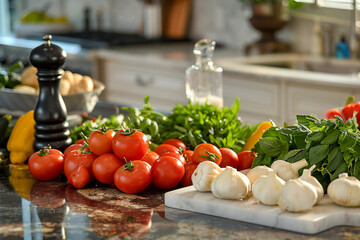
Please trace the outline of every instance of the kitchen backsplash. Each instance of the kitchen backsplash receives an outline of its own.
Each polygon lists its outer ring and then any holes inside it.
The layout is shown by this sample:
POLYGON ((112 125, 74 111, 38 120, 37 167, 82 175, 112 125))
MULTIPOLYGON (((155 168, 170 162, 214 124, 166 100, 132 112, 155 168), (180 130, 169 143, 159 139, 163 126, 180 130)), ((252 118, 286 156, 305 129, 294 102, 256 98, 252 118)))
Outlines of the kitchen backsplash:
MULTIPOLYGON (((225 45, 241 49, 258 38, 260 34, 252 28, 248 21, 250 17, 250 11, 242 6, 238 0, 193 0, 192 12, 190 20, 189 37, 193 39, 198 39, 206 37, 214 40, 225 45)), ((90 6, 90 23, 92 29, 96 29, 97 14, 102 13, 102 29, 130 33, 140 33, 142 18, 143 5, 141 0, 53 0, 48 12, 59 16, 63 11, 77 30, 84 29, 84 9, 90 6)), ((333 19, 345 19, 342 23, 348 18, 348 12, 339 10, 331 10, 317 9, 312 6, 306 6, 295 16, 285 28, 278 32, 277 36, 281 40, 291 43, 294 49, 303 52, 312 52, 314 37, 310 37, 314 34, 313 28, 316 17, 321 20, 324 15, 327 20, 327 15, 334 16, 333 19)), ((19 15, 26 9, 38 9, 43 7, 46 1, 42 0, 15 0, 19 15)), ((334 35, 336 39, 340 32, 349 32, 344 26, 333 25, 334 35)))

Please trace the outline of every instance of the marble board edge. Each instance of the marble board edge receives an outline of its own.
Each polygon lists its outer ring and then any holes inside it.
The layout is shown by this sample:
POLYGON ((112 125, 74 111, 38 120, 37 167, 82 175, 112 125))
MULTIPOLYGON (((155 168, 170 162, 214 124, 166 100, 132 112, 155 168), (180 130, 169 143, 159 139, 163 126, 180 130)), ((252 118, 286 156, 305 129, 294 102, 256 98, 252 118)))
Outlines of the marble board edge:
MULTIPOLYGON (((220 217, 266 226, 284 230, 296 232, 304 234, 315 234, 324 231, 333 227, 345 225, 348 226, 360 226, 360 213, 350 216, 345 212, 338 211, 329 215, 324 214, 320 216, 315 215, 311 220, 304 218, 304 214, 312 214, 312 212, 304 213, 288 213, 284 212, 277 207, 271 207, 257 204, 262 208, 267 210, 271 209, 270 213, 265 211, 257 211, 246 208, 236 207, 235 209, 232 203, 238 204, 238 200, 224 200, 213 197, 211 193, 201 193, 196 191, 193 186, 190 186, 165 193, 165 204, 167 207, 180 209, 220 217), (222 205, 220 211, 218 205, 222 205), (356 220, 349 220, 350 218, 356 220)), ((326 206, 321 207, 326 210, 326 206)), ((341 209, 341 207, 336 207, 337 209, 341 209)))

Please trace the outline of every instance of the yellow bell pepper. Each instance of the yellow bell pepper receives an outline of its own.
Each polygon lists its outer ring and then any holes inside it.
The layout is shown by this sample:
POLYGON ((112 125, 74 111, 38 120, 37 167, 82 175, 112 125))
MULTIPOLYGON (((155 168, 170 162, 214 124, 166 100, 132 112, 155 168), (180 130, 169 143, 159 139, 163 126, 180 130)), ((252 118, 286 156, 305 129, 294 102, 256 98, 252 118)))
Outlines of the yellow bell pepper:
POLYGON ((253 134, 251 135, 250 136, 246 142, 242 150, 245 151, 249 151, 252 149, 262 136, 264 132, 268 130, 272 125, 270 121, 266 121, 262 123, 257 127, 257 128, 253 134))
POLYGON ((23 163, 34 153, 33 145, 35 138, 35 128, 34 111, 29 111, 24 115, 19 118, 15 124, 7 144, 7 148, 10 153, 10 162, 14 164, 18 164, 23 163))

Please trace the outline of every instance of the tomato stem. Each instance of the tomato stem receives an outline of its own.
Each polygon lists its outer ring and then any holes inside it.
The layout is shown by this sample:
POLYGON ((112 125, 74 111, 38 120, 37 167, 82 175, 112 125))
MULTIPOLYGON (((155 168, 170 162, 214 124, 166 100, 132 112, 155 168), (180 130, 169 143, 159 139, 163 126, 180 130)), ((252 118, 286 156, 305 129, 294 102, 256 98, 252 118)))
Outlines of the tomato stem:
POLYGON ((101 124, 100 131, 100 132, 104 134, 108 129, 104 123, 102 126, 101 124))
POLYGON ((127 136, 133 135, 133 134, 137 131, 133 129, 131 130, 128 128, 126 129, 122 132, 118 132, 115 134, 119 134, 127 136))
POLYGON ((88 139, 83 132, 80 132, 80 135, 83 140, 84 138, 85 143, 88 144, 88 139))
POLYGON ((211 161, 215 162, 215 158, 219 159, 219 156, 215 154, 205 150, 205 153, 209 155, 208 156, 200 155, 198 156, 200 156, 211 161))
POLYGON ((132 171, 134 167, 133 163, 131 162, 133 161, 128 161, 130 162, 126 162, 126 163, 121 171, 127 170, 132 171))
POLYGON ((186 162, 188 163, 188 156, 185 154, 183 154, 184 157, 186 162))
POLYGON ((49 149, 51 149, 51 147, 49 144, 46 148, 45 146, 44 148, 40 150, 39 155, 40 156, 45 156, 49 154, 50 153, 49 149))

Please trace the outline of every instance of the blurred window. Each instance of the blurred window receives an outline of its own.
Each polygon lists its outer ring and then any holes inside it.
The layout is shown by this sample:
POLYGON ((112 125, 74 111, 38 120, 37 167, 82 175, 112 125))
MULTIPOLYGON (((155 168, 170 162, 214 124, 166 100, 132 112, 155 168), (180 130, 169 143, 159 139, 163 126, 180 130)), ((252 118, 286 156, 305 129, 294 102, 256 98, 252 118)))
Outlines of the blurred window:
MULTIPOLYGON (((332 8, 349 10, 353 9, 353 0, 295 0, 295 1, 307 3, 311 3, 315 4, 316 1, 319 7, 332 8)), ((357 7, 360 11, 359 4, 360 6, 360 0, 357 0, 357 7)))

